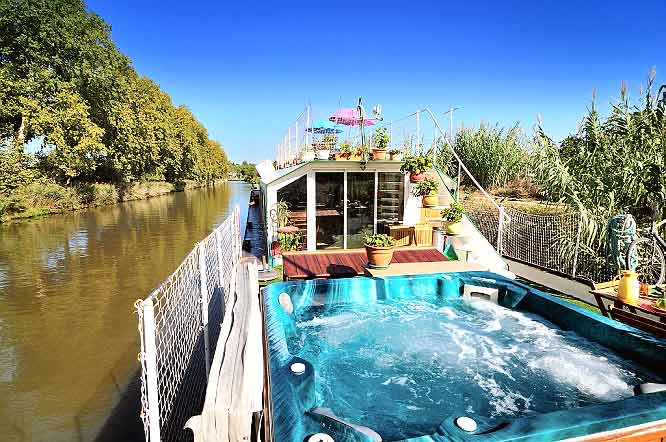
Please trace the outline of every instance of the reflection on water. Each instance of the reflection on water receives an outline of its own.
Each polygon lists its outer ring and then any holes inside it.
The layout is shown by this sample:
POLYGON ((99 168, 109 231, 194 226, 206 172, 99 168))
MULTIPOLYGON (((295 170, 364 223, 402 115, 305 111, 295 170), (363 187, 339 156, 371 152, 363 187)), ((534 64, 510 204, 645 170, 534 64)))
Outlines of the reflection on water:
POLYGON ((212 188, 191 191, 105 208, 66 214, 16 225, 0 226, 0 428, 2 440, 72 441, 93 439, 137 367, 137 326, 133 303, 147 294, 172 272, 193 246, 225 218, 235 205, 241 205, 241 216, 245 215, 250 187, 242 183, 229 183, 212 188))

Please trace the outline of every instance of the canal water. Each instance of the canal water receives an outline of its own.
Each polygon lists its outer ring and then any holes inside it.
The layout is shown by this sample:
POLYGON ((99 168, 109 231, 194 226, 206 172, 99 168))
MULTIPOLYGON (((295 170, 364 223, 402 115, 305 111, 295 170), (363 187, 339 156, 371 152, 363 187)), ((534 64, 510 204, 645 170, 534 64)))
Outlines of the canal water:
POLYGON ((141 201, 129 202, 115 206, 71 213, 18 224, 0 226, 0 441, 37 441, 142 440, 143 434, 138 417, 136 386, 138 339, 137 321, 133 305, 136 299, 144 297, 173 271, 190 250, 230 213, 235 205, 240 205, 242 218, 246 215, 250 188, 246 183, 230 182, 213 187, 177 193, 141 201))

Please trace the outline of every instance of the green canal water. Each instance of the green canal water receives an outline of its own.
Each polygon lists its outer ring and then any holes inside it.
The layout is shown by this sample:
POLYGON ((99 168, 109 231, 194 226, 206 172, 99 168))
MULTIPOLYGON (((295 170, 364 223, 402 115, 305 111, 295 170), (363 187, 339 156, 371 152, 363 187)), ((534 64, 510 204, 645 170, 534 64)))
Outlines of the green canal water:
POLYGON ((250 188, 246 183, 230 182, 215 187, 189 191, 115 206, 60 215, 19 224, 0 226, 0 441, 142 440, 143 433, 139 420, 135 378, 137 371, 138 333, 136 316, 133 305, 136 299, 144 297, 173 271, 197 241, 203 238, 230 213, 235 205, 240 205, 242 218, 246 215, 250 188))

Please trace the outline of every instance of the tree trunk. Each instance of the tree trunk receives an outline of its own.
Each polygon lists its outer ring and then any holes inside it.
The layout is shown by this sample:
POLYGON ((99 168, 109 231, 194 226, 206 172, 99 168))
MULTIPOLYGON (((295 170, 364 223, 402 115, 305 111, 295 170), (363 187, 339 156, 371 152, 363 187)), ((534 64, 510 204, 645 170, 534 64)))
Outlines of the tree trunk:
POLYGON ((20 123, 18 127, 16 128, 14 136, 14 142, 15 146, 19 147, 23 147, 25 143, 25 119, 24 115, 21 114, 20 119, 20 123))

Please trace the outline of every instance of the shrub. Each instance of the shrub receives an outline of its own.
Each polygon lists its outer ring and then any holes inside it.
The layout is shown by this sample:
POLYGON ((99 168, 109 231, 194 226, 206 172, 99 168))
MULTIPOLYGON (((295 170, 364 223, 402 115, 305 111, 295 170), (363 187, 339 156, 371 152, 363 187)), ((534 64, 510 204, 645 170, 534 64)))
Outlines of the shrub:
POLYGON ((388 131, 386 127, 378 127, 373 135, 373 149, 386 149, 390 141, 388 131))
POLYGON ((384 234, 374 234, 370 235, 366 235, 364 239, 364 245, 372 247, 394 247, 396 242, 395 239, 388 235, 384 234))
POLYGON ((417 174, 425 172, 433 166, 432 158, 428 153, 424 154, 410 155, 405 158, 401 166, 401 172, 407 172, 417 174))
POLYGON ((441 213, 442 219, 446 222, 454 223, 460 221, 465 213, 464 208, 461 204, 456 202, 452 202, 448 208, 442 210, 441 213))
POLYGON ((478 129, 468 128, 462 128, 456 135, 454 143, 454 149, 463 162, 482 187, 487 188, 494 188, 503 187, 516 179, 525 177, 528 173, 529 157, 527 147, 527 141, 522 131, 517 125, 507 131, 497 125, 491 126, 482 123, 478 129))
POLYGON ((299 249, 301 244, 301 233, 278 233, 277 238, 279 246, 281 251, 294 251, 299 249))
POLYGON ((436 194, 438 187, 438 182, 431 178, 427 178, 422 181, 417 183, 414 188, 414 196, 422 197, 436 194))

